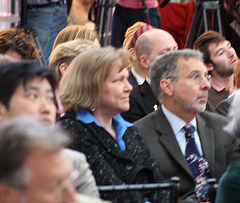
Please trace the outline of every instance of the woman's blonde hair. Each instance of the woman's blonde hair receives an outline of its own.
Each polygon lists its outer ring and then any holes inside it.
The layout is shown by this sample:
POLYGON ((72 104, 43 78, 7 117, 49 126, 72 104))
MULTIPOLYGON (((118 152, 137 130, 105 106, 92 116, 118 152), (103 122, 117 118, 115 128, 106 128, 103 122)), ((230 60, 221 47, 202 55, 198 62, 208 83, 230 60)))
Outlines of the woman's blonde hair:
POLYGON ((76 39, 86 39, 91 41, 95 41, 97 39, 98 35, 96 30, 91 30, 85 26, 83 25, 71 25, 73 26, 68 26, 62 29, 59 33, 55 39, 53 46, 53 49, 57 47, 56 46, 64 42, 70 41, 76 39))
POLYGON ((101 97, 103 85, 110 71, 111 66, 113 62, 117 62, 124 68, 128 65, 129 55, 128 51, 124 49, 116 49, 110 46, 103 48, 90 49, 84 52, 77 56, 72 62, 73 68, 69 73, 63 80, 63 88, 60 94, 60 98, 64 107, 65 111, 76 111, 79 106, 80 106, 88 110, 95 108, 99 103, 101 101, 101 97))
POLYGON ((134 35, 137 30, 142 26, 146 24, 146 23, 139 21, 137 22, 126 30, 125 34, 125 38, 123 44, 123 48, 128 49, 132 48, 131 47, 131 42, 134 35))
POLYGON ((59 68, 62 63, 65 63, 69 65, 74 58, 79 54, 91 48, 98 48, 100 45, 92 41, 88 40, 79 39, 75 39, 58 45, 51 53, 51 54, 49 58, 49 67, 54 68, 54 69, 56 73, 58 82, 59 82, 62 76, 60 71, 59 68))

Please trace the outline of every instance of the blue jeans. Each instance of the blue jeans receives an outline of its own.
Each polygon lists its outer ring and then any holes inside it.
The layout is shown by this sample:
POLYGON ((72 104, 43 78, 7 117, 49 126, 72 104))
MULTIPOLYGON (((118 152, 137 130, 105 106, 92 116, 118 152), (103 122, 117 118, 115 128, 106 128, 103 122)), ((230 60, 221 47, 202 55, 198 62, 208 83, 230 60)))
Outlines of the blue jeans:
POLYGON ((51 52, 54 41, 57 35, 67 24, 67 9, 66 5, 62 4, 63 5, 52 5, 40 8, 35 8, 27 9, 27 24, 36 30, 37 36, 39 40, 43 55, 47 64, 48 64, 48 59, 51 52))
MULTIPOLYGON (((117 4, 115 10, 113 18, 112 28, 111 45, 115 47, 122 47, 123 42, 125 33, 128 27, 132 26, 134 24, 139 21, 146 22, 147 22, 146 14, 144 13, 144 9, 132 9, 123 7, 117 4)), ((161 26, 161 18, 159 13, 158 8, 151 8, 153 9, 149 9, 148 15, 149 13, 150 24, 156 28, 160 28, 161 26)))

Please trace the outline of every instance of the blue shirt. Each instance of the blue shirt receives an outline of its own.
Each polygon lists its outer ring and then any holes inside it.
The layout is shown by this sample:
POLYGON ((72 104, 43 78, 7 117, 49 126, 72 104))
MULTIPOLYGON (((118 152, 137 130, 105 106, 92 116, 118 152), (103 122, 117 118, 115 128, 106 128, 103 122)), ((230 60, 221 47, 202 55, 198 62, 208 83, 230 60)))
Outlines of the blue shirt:
MULTIPOLYGON (((128 127, 132 126, 133 124, 128 122, 124 120, 120 114, 118 114, 113 117, 113 127, 116 133, 117 139, 116 141, 120 150, 125 151, 126 147, 126 145, 123 139, 122 138, 124 134, 128 127)), ((86 124, 94 123, 98 126, 103 128, 103 127, 96 119, 93 115, 93 114, 80 107, 79 107, 76 115, 79 120, 86 124)))

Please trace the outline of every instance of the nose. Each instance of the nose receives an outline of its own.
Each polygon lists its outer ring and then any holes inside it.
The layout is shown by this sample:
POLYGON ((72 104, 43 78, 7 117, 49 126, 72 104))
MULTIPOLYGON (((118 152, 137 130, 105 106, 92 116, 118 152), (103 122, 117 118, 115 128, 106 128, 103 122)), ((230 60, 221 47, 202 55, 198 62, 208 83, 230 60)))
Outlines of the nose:
POLYGON ((133 87, 132 86, 128 80, 129 79, 126 79, 125 84, 125 91, 129 91, 128 92, 132 91, 133 87))
POLYGON ((233 47, 231 47, 228 51, 228 55, 231 59, 236 53, 233 47))
POLYGON ((211 88, 211 84, 209 80, 205 77, 204 76, 202 81, 201 82, 201 86, 200 84, 201 89, 205 90, 209 90, 211 88))
POLYGON ((69 186, 65 188, 63 192, 62 201, 61 203, 74 203, 76 200, 76 191, 72 185, 67 185, 69 186))
POLYGON ((43 114, 48 114, 46 115, 50 114, 51 110, 52 103, 51 105, 47 98, 42 98, 40 102, 40 113, 43 114))

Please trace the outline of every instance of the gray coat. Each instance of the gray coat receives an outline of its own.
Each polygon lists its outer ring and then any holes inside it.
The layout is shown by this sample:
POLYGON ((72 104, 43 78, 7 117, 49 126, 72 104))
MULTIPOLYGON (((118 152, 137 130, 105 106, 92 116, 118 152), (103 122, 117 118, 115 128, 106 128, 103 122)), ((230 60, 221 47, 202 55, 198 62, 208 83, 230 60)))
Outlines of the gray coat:
MULTIPOLYGON (((177 176, 180 177, 180 196, 184 198, 193 192, 195 185, 192 174, 178 144, 170 124, 162 111, 161 107, 155 112, 154 112, 134 123, 134 125, 142 134, 145 142, 153 154, 155 159, 164 178, 169 178, 173 176, 177 176)), ((227 119, 217 114, 205 111, 197 115, 196 119, 198 132, 200 139, 204 157, 205 157, 209 164, 210 170, 210 176, 219 179, 226 169, 228 164, 237 161, 240 157, 240 148, 233 137, 222 130, 222 127, 226 125, 227 119)))

